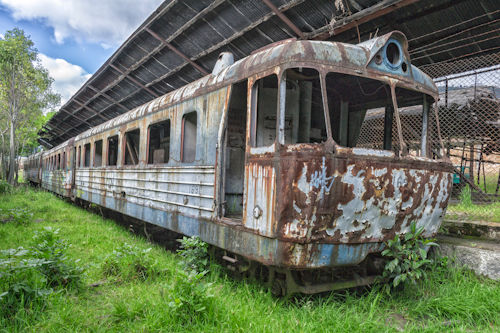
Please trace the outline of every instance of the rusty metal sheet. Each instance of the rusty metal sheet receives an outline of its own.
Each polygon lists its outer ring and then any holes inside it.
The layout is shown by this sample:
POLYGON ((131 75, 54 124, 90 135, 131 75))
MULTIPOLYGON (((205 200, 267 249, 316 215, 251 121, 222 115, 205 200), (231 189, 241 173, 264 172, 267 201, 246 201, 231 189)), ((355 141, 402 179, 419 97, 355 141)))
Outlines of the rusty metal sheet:
POLYGON ((277 237, 302 243, 311 242, 346 243, 382 242, 394 237, 395 234, 404 234, 409 231, 411 222, 416 221, 418 227, 423 226, 425 236, 435 235, 445 212, 451 189, 451 173, 439 162, 423 158, 395 158, 391 152, 363 150, 340 148, 335 155, 317 147, 308 150, 306 145, 301 145, 301 149, 281 151, 280 169, 281 173, 278 184, 278 191, 282 199, 279 204, 279 216, 277 220, 277 237))

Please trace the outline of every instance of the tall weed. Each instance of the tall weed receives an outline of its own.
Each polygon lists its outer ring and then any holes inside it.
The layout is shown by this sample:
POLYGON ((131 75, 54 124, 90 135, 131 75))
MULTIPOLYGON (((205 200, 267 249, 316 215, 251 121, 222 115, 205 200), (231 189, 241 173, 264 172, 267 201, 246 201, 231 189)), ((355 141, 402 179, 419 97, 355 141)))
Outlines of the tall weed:
POLYGON ((13 186, 8 183, 7 181, 3 180, 0 179, 0 195, 5 194, 9 194, 13 192, 13 186))
POLYGON ((184 236, 179 242, 181 243, 180 249, 176 251, 182 258, 181 262, 185 270, 189 271, 200 272, 208 270, 209 261, 208 244, 196 236, 192 237, 188 237, 184 236))
POLYGON ((469 207, 473 206, 472 197, 472 192, 469 185, 466 185, 462 190, 460 194, 460 205, 461 205, 465 207, 469 207))
POLYGON ((84 269, 79 264, 79 260, 71 260, 66 253, 68 246, 67 242, 58 238, 59 229, 54 229, 50 227, 46 227, 41 232, 36 232, 33 238, 34 243, 32 247, 33 257, 47 261, 40 268, 41 273, 45 276, 50 287, 61 287, 69 289, 80 289, 82 281, 82 276, 84 269))
POLYGON ((45 304, 46 296, 52 292, 51 288, 47 288, 47 281, 44 275, 40 273, 40 269, 49 262, 43 259, 32 258, 30 250, 20 247, 16 249, 0 250, 0 321, 7 319, 13 319, 18 312, 23 309, 31 309, 34 313, 42 309, 45 304))
POLYGON ((172 311, 172 315, 181 322, 189 322, 206 319, 213 314, 214 306, 214 296, 211 292, 211 283, 204 282, 203 278, 207 272, 206 271, 198 273, 193 271, 187 272, 180 270, 174 276, 174 282, 166 285, 162 293, 166 294, 166 298, 168 306, 172 311))
POLYGON ((410 283, 415 284, 419 280, 426 277, 426 269, 434 262, 428 256, 428 249, 432 246, 438 246, 431 240, 425 239, 421 236, 425 227, 417 228, 415 222, 412 222, 410 231, 403 236, 397 235, 393 239, 386 242, 386 248, 381 254, 390 259, 385 265, 382 277, 391 281, 391 284, 385 285, 388 292, 391 287, 396 288, 400 284, 410 283))
POLYGON ((22 247, 0 251, 0 322, 14 319, 21 310, 30 311, 36 313, 42 310, 46 303, 47 296, 60 289, 75 289, 80 287, 83 269, 66 256, 67 243, 57 237, 58 231, 46 227, 44 230, 35 234, 32 241, 33 245, 28 250, 22 247))

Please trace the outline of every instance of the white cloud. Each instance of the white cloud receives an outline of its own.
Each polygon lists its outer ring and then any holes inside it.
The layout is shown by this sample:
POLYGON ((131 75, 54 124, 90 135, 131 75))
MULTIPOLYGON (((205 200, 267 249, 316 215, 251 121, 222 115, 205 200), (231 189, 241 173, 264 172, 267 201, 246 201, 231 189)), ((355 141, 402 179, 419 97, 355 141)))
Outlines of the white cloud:
POLYGON ((77 65, 69 63, 69 62, 63 59, 58 59, 52 58, 43 54, 39 54, 39 56, 41 63, 48 71, 50 76, 54 79, 53 88, 55 91, 61 95, 61 105, 64 105, 69 98, 91 77, 91 74, 87 73, 83 68, 77 65))
POLYGON ((56 42, 62 44, 67 38, 73 38, 79 42, 88 42, 99 43, 104 47, 119 46, 164 0, 0 0, 0 4, 2 4, 10 10, 14 19, 39 20, 54 29, 54 38, 56 42))

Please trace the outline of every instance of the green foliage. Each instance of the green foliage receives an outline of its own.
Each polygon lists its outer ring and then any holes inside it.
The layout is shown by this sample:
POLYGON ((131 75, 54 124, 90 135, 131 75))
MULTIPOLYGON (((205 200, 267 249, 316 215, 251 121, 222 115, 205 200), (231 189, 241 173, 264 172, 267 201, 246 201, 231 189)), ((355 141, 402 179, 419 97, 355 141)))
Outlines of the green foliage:
POLYGON ((0 320, 11 320, 15 319, 20 310, 39 312, 45 307, 48 296, 58 289, 79 287, 83 270, 70 261, 66 256, 65 252, 67 248, 65 242, 57 238, 58 231, 47 228, 41 232, 37 232, 33 238, 34 244, 29 250, 22 247, 4 250, 0 250, 0 320))
POLYGON ((59 229, 54 229, 50 227, 46 227, 41 232, 36 232, 33 238, 34 243, 32 247, 33 257, 47 261, 40 268, 40 270, 47 280, 47 285, 53 288, 60 287, 70 289, 79 289, 81 286, 81 280, 84 269, 78 265, 79 260, 71 260, 66 254, 68 247, 67 242, 58 238, 59 229))
POLYGON ((106 277, 117 277, 126 280, 133 280, 137 279, 143 281, 156 276, 160 273, 157 267, 156 261, 151 257, 150 252, 152 248, 141 249, 127 243, 125 243, 113 251, 110 255, 106 256, 101 266, 102 274, 106 277))
POLYGON ((16 225, 22 225, 26 226, 31 223, 33 217, 33 213, 29 209, 25 208, 14 208, 10 209, 0 209, 0 223, 13 223, 16 225))
POLYGON ((12 193, 13 189, 12 185, 11 185, 7 182, 1 179, 0 180, 0 195, 7 194, 8 194, 12 193))
POLYGON ((0 250, 0 319, 13 319, 18 312, 22 309, 30 309, 34 311, 40 310, 45 305, 46 297, 53 291, 47 287, 45 277, 40 273, 40 269, 47 264, 47 260, 32 258, 30 251, 21 247, 14 249, 0 250))
MULTIPOLYGON (((37 140, 37 134, 46 121, 43 111, 54 107, 60 103, 60 96, 51 90, 53 80, 46 69, 42 66, 38 56, 38 52, 30 38, 21 29, 15 28, 6 32, 0 42, 0 132, 2 132, 0 149, 4 148, 9 141, 9 160, 15 161, 18 153, 31 151, 38 146, 37 140)), ((8 178, 9 183, 14 184, 15 163, 9 163, 8 178)), ((2 151, 2 155, 8 152, 2 151)))
POLYGON ((472 194, 469 184, 462 189, 462 190, 460 194, 460 204, 465 207, 469 207, 473 206, 472 198, 472 194))
POLYGON ((179 320, 183 322, 203 319, 207 319, 208 309, 214 308, 214 297, 210 289, 213 284, 203 281, 203 277, 207 274, 207 270, 199 273, 192 270, 189 273, 181 270, 176 273, 174 282, 165 286, 163 293, 167 296, 168 306, 174 313, 173 315, 179 320))
POLYGON ((381 254, 390 259, 384 267, 383 278, 391 280, 391 284, 387 285, 386 291, 389 291, 391 285, 395 288, 400 284, 411 283, 416 284, 416 282, 426 276, 426 270, 433 261, 428 258, 428 249, 432 246, 438 246, 431 240, 425 239, 421 236, 425 227, 416 228, 416 223, 412 222, 410 231, 403 236, 396 235, 393 239, 386 242, 386 248, 381 254))
POLYGON ((184 237, 179 241, 181 244, 180 249, 176 251, 182 258, 182 264, 187 271, 201 272, 208 270, 209 261, 208 244, 203 241, 197 236, 191 237, 184 237))

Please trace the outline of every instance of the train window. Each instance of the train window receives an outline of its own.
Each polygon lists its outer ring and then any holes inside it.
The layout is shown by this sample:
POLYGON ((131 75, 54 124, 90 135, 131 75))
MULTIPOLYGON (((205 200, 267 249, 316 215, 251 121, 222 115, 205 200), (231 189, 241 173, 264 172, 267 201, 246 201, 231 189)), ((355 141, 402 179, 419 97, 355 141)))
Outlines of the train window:
POLYGON ((285 113, 284 129, 285 137, 285 144, 325 142, 327 138, 326 124, 321 89, 321 84, 319 72, 315 69, 303 68, 286 69, 284 76, 286 86, 285 113))
POLYGON ((116 166, 117 164, 118 150, 118 135, 111 137, 108 138, 108 148, 107 153, 108 157, 107 164, 109 166, 116 166))
POLYGON ((61 153, 57 154, 57 169, 60 170, 61 168, 61 154, 59 154, 61 153))
POLYGON ((84 145, 84 162, 83 160, 84 167, 89 167, 90 165, 90 159, 91 153, 90 155, 91 150, 91 146, 90 143, 88 143, 84 145))
POLYGON ((81 146, 78 146, 77 158, 76 167, 79 168, 81 167, 80 160, 81 162, 81 146))
POLYGON ((274 143, 276 136, 276 120, 278 101, 278 79, 276 75, 270 75, 255 82, 252 93, 254 113, 252 124, 253 133, 252 134, 252 146, 257 147, 269 146, 274 143))
POLYGON ((149 135, 148 160, 148 164, 168 163, 169 158, 170 142, 170 119, 162 122, 154 124, 149 126, 149 135))
POLYGON ((125 133, 124 139, 125 141, 125 159, 124 165, 135 165, 139 163, 140 149, 140 130, 136 129, 125 133))
POLYGON ((102 164, 102 155, 103 141, 101 140, 99 140, 94 143, 94 159, 93 166, 96 167, 100 167, 102 164))
MULTIPOLYGON (((382 144, 383 136, 375 138, 372 134, 375 134, 376 127, 363 132, 372 137, 366 138, 361 136, 362 128, 368 123, 370 119, 367 115, 367 109, 384 108, 391 99, 390 88, 384 83, 376 80, 349 75, 338 73, 328 73, 326 77, 326 85, 330 118, 330 122, 333 138, 340 146, 352 147, 363 146, 357 144, 369 140, 375 140, 377 145, 382 144)), ((383 111, 381 128, 384 127, 383 111)))
POLYGON ((197 119, 197 111, 185 114, 182 119, 182 125, 181 154, 181 158, 182 162, 190 163, 194 161, 196 157, 196 153, 197 119))
POLYGON ((63 152, 62 158, 61 169, 66 170, 66 152, 63 152))

